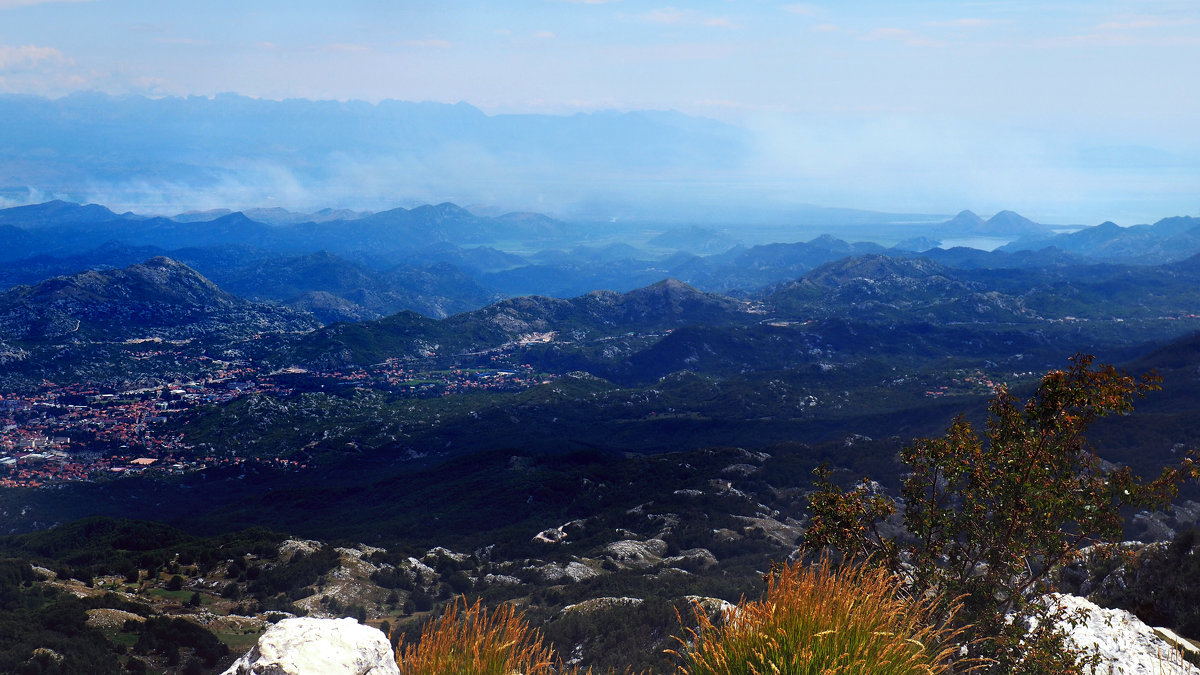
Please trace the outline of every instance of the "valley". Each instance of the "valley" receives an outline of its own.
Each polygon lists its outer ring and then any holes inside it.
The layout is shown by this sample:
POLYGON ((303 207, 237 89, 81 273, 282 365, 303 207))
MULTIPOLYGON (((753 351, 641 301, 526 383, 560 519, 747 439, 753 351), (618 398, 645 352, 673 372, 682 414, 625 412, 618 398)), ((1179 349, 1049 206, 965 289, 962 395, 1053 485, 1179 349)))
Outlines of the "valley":
MULTIPOLYGON (((86 253, 11 263, 0 306, 0 553, 38 565, 29 587, 58 603, 82 602, 97 650, 124 644, 113 665, 178 673, 186 664, 214 673, 283 615, 350 616, 413 640, 424 621, 457 596, 516 602, 572 662, 603 669, 670 669, 666 655, 693 597, 715 607, 761 592, 764 568, 801 554, 815 469, 828 464, 840 485, 868 475, 883 493, 897 494, 904 471, 898 453, 916 438, 940 436, 957 414, 979 424, 998 385, 1022 395, 1076 352, 1165 379, 1132 415, 1099 421, 1091 442, 1104 460, 1148 476, 1199 444, 1200 253, 1179 245, 1172 259, 1093 259, 1066 249, 983 251, 932 248, 921 253, 833 239, 651 257, 635 247, 574 247, 521 254, 496 248, 477 217, 474 250, 441 243, 422 267, 411 263, 420 241, 401 259, 352 262, 336 253, 245 248, 174 249, 173 233, 206 221, 197 216, 148 228, 159 239, 105 244, 86 253), (616 290, 572 290, 603 277, 620 280, 616 290), (203 627, 208 638, 156 622, 176 619, 203 627)), ((1196 525, 1200 489, 1185 484, 1175 511, 1126 513, 1126 538, 1168 540, 1196 525)), ((47 210, 83 220, 33 226, 55 232, 136 233, 94 209, 57 204, 47 210)), ((684 231, 657 241, 709 249, 730 243, 708 231, 684 231)), ((291 235, 278 225, 253 243, 274 246, 291 235)), ((434 211, 443 222, 464 215, 444 205, 434 211)), ((0 209, 0 222, 16 228, 17 215, 0 209)), ((527 217, 541 235, 548 222, 527 217)))
POLYGON ((1200 104, 1200 3, 1174 0, 1051 3, 624 2, 613 0, 154 3, 129 0, 0 0, 0 675, 964 675, 1200 675, 1200 104))

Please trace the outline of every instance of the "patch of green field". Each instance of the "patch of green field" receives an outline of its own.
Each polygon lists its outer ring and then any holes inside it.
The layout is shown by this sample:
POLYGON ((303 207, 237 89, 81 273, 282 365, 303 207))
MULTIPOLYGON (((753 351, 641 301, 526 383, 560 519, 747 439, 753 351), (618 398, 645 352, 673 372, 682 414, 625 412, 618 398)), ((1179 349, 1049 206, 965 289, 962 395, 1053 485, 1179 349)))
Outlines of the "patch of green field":
POLYGON ((259 637, 264 631, 252 631, 248 632, 240 631, 214 631, 214 635, 233 652, 243 652, 248 650, 255 645, 259 637))
MULTIPOLYGON (((149 595, 177 601, 185 604, 191 597, 194 591, 188 590, 171 591, 164 589, 151 589, 146 593, 149 595)), ((201 595, 202 603, 207 599, 201 595)))

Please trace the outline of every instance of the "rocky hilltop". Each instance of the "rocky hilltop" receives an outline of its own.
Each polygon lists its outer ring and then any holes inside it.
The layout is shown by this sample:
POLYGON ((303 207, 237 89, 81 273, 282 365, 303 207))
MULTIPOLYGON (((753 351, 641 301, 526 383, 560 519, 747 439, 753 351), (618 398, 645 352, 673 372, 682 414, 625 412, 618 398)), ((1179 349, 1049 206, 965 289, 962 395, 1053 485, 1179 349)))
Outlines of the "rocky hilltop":
POLYGON ((0 294, 0 339, 12 341, 44 342, 56 340, 115 340, 150 336, 178 338, 304 330, 310 330, 318 325, 312 318, 284 308, 252 303, 227 293, 188 266, 166 257, 157 257, 122 269, 84 272, 50 279, 31 286, 17 286, 0 294))

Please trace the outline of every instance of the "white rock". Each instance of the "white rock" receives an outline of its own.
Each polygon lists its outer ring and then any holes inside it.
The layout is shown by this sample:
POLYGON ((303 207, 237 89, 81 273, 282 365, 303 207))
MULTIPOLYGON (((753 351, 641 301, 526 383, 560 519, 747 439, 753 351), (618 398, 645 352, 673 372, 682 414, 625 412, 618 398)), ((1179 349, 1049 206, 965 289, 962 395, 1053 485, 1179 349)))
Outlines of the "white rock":
POLYGON ((318 551, 322 548, 321 542, 313 540, 306 540, 290 539, 282 542, 279 547, 277 553, 282 562, 289 562, 296 554, 301 553, 305 555, 310 555, 318 551))
POLYGON ((433 548, 426 552, 422 559, 424 561, 433 561, 440 557, 444 557, 459 563, 466 561, 470 558, 469 554, 455 552, 440 546, 433 548))
POLYGON ((399 675, 399 670, 389 642, 382 632, 374 628, 362 625, 353 619, 321 619, 304 617, 283 620, 269 628, 259 639, 257 644, 230 667, 223 675, 399 675))
POLYGON ((637 606, 642 604, 644 600, 640 598, 626 597, 597 597, 563 607, 561 614, 567 614, 573 612, 578 612, 587 613, 619 607, 626 606, 637 606))
POLYGON ((743 463, 728 465, 721 470, 723 474, 735 475, 745 477, 750 475, 759 470, 759 467, 752 465, 743 463))
POLYGON ((678 565, 685 564, 705 568, 714 566, 719 563, 718 559, 708 549, 700 548, 695 548, 682 551, 676 556, 669 557, 664 559, 664 563, 670 565, 678 565))
POLYGON ((421 581, 431 581, 437 578, 438 576, 435 570, 422 562, 413 557, 409 557, 406 562, 409 570, 415 574, 421 581))
POLYGON ((1058 594, 1049 596, 1050 601, 1066 610, 1068 615, 1080 611, 1084 620, 1075 627, 1066 622, 1060 626, 1077 647, 1087 650, 1097 650, 1103 660, 1095 672, 1116 675, 1200 675, 1200 670, 1177 657, 1178 649, 1162 637, 1162 633, 1144 623, 1131 613, 1123 610, 1102 608, 1083 598, 1067 595, 1058 594))
POLYGON ((53 580, 57 578, 57 573, 49 569, 35 565, 31 567, 35 574, 44 579, 53 580))
POLYGON ((537 568, 544 582, 554 584, 570 582, 574 583, 599 576, 598 572, 590 567, 578 561, 573 561, 561 566, 553 563, 549 563, 541 567, 537 568))
POLYGON ((518 578, 510 575, 496 574, 489 573, 483 579, 484 583, 490 585, 513 586, 519 586, 522 582, 518 578))
POLYGON ((533 537, 533 541, 554 544, 564 541, 568 536, 562 528, 558 527, 544 530, 540 532, 533 537))
POLYGON ((705 596, 688 595, 684 597, 698 607, 708 615, 710 619, 715 619, 719 617, 723 619, 731 616, 737 609, 737 605, 720 598, 705 596))
POLYGON ((602 550, 617 561, 631 566, 644 567, 652 566, 661 562, 662 556, 667 550, 667 544, 662 539, 649 539, 645 541, 629 540, 623 540, 610 543, 602 550))

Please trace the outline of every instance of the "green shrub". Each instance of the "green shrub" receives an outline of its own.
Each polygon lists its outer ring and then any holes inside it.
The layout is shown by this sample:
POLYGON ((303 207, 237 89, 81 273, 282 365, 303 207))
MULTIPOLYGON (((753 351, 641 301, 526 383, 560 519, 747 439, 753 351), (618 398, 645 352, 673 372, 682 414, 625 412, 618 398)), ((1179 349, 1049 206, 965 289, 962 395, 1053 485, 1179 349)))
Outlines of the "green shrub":
MULTIPOLYGON (((1160 506, 1174 497, 1179 483, 1198 474, 1190 457, 1149 483, 1140 482, 1128 468, 1108 469, 1087 447, 1083 433, 1097 417, 1130 412, 1133 399, 1159 387, 1154 375, 1137 380, 1109 366, 1092 367, 1093 357, 1076 355, 1069 370, 1048 372, 1031 398, 1023 404, 1001 386, 990 403, 986 438, 981 438, 967 421, 958 417, 943 438, 922 439, 902 452, 902 460, 912 469, 903 486, 904 524, 910 539, 900 541, 881 536, 877 524, 897 510, 895 504, 866 481, 845 493, 829 482, 829 470, 819 470, 820 488, 809 500, 813 517, 804 540, 810 548, 832 547, 855 557, 865 557, 900 571, 903 558, 915 594, 936 593, 945 598, 963 598, 957 625, 963 626, 966 650, 971 657, 989 659, 991 673, 1079 673, 1078 654, 1065 647, 1061 632, 1049 629, 1059 617, 1034 600, 1049 589, 1049 571, 1074 557, 1082 546, 1121 537, 1122 508, 1160 506)), ((950 621, 948 604, 937 619, 950 621)))

